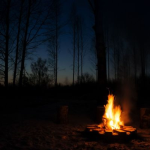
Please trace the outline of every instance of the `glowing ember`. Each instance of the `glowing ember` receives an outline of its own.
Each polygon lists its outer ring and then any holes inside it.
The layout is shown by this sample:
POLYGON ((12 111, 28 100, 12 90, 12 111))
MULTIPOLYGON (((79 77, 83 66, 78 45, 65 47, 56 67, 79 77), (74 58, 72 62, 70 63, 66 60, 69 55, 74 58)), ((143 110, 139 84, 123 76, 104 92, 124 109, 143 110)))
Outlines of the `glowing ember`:
POLYGON ((114 106, 114 96, 109 94, 108 97, 108 102, 105 107, 105 113, 103 117, 104 119, 104 124, 107 128, 114 129, 120 129, 121 126, 123 126, 123 121, 121 121, 121 110, 120 106, 114 106))

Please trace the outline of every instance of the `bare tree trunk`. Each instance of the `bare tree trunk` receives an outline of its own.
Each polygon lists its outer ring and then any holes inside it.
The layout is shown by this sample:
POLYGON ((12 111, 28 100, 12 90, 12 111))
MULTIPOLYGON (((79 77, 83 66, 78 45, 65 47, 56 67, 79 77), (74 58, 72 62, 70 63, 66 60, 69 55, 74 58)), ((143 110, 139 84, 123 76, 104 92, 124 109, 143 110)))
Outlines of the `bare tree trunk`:
POLYGON ((56 40, 55 38, 56 46, 56 57, 55 62, 56 60, 55 65, 56 63, 56 67, 55 72, 56 70, 55 75, 55 86, 57 86, 57 78, 58 64, 58 16, 57 7, 56 10, 56 40))
POLYGON ((79 71, 80 64, 80 39, 79 26, 79 19, 78 17, 77 28, 77 80, 79 84, 79 80, 80 70, 79 71))
POLYGON ((22 82, 23 74, 24 66, 26 53, 27 41, 27 36, 29 25, 29 21, 31 13, 31 0, 28 0, 28 10, 26 23, 25 32, 23 43, 23 49, 22 56, 21 65, 20 76, 19 81, 19 85, 22 86, 22 82))
MULTIPOLYGON (((83 44, 83 32, 82 23, 80 21, 80 25, 81 29, 80 27, 80 32, 81 36, 80 34, 81 38, 81 53, 80 51, 81 55, 80 57, 81 61, 81 77, 82 77, 83 73, 83 47, 84 49, 83 44)), ((82 78, 81 78, 81 79, 82 79, 82 78)))
POLYGON ((95 10, 94 8, 95 24, 94 28, 96 39, 96 44, 97 56, 98 64, 97 62, 98 76, 98 83, 103 86, 107 85, 106 84, 106 79, 107 81, 106 74, 106 51, 104 42, 103 25, 102 12, 101 8, 102 10, 101 4, 102 6, 102 1, 100 0, 94 0, 95 10))
POLYGON ((10 17, 10 8, 11 0, 7 0, 7 6, 6 21, 6 35, 5 40, 6 38, 6 42, 5 47, 6 45, 5 54, 5 87, 9 86, 8 85, 8 62, 9 48, 9 33, 10 19, 9 21, 10 17))
POLYGON ((73 85, 74 85, 75 71, 75 55, 76 47, 75 49, 76 41, 76 26, 74 21, 73 28, 73 85))
POLYGON ((76 35, 77 31, 77 21, 76 6, 74 2, 72 5, 70 16, 71 24, 70 23, 72 34, 72 47, 73 45, 72 50, 73 48, 72 52, 72 56, 73 60, 72 59, 73 63, 72 61, 73 65, 72 63, 73 67, 73 68, 72 72, 73 70, 72 75, 72 83, 74 86, 75 82, 75 76, 76 62, 76 49, 77 41, 76 43, 77 33, 76 35))
POLYGON ((53 41, 50 41, 50 46, 51 46, 49 51, 50 53, 50 60, 53 60, 53 65, 51 66, 54 72, 54 85, 57 86, 58 82, 58 60, 59 44, 60 28, 61 28, 60 24, 59 20, 60 21, 61 10, 61 6, 62 6, 60 2, 60 0, 56 0, 52 2, 52 17, 51 19, 53 20, 49 20, 53 22, 52 25, 53 25, 52 28, 53 31, 49 31, 53 34, 49 35, 51 38, 49 39, 53 41))
POLYGON ((21 5, 19 18, 18 22, 19 20, 18 25, 17 39, 16 48, 15 61, 14 71, 13 82, 13 86, 15 86, 16 79, 16 75, 18 64, 18 58, 19 48, 20 34, 20 30, 22 18, 22 13, 24 0, 21 0, 21 5))
POLYGON ((105 42, 107 46, 106 53, 107 51, 107 79, 109 82, 109 58, 110 60, 109 55, 109 29, 107 24, 105 24, 106 28, 105 29, 105 42))
POLYGON ((96 45, 95 45, 97 53, 97 71, 98 75, 97 75, 99 87, 99 91, 100 90, 102 94, 100 94, 100 101, 99 99, 98 104, 101 100, 101 105, 102 103, 104 104, 107 98, 106 93, 106 84, 107 80, 106 67, 106 51, 104 39, 103 27, 103 23, 102 6, 102 0, 94 0, 94 7, 93 5, 91 1, 92 0, 88 0, 90 4, 92 9, 93 9, 94 19, 95 17, 95 24, 93 28, 95 33, 96 45))

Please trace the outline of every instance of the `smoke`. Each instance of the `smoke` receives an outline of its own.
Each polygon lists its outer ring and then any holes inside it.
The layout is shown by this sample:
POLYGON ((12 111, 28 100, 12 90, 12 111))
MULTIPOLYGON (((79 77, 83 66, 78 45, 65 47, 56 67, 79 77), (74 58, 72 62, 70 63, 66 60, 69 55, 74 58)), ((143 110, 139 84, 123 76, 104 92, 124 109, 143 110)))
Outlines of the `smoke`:
POLYGON ((123 118, 120 120, 123 120, 125 125, 132 124, 133 124, 137 123, 138 119, 137 120, 138 116, 137 106, 136 103, 137 105, 137 100, 136 87, 133 80, 126 80, 128 81, 124 81, 120 86, 119 84, 119 89, 117 93, 118 93, 117 96, 117 102, 118 100, 122 108, 122 114, 121 118, 123 118))

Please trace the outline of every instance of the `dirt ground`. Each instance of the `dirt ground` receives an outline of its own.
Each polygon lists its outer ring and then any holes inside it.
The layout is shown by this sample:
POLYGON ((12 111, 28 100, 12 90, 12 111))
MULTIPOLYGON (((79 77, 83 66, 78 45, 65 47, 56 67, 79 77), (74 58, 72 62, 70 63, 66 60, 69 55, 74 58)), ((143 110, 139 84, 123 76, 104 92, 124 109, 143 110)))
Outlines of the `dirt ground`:
POLYGON ((82 134, 85 129, 87 124, 91 124, 95 122, 91 118, 90 113, 92 104, 94 108, 94 104, 82 102, 76 102, 78 101, 68 103, 69 109, 69 124, 56 124, 56 116, 58 107, 63 104, 65 104, 60 101, 56 103, 33 107, 24 108, 11 113, 3 114, 0 115, 1 119, 0 128, 0 149, 3 150, 150 150, 150 129, 139 129, 138 127, 137 134, 142 138, 137 138, 125 143, 124 142, 120 143, 116 141, 112 143, 110 143, 100 140, 90 141, 84 136, 82 134))

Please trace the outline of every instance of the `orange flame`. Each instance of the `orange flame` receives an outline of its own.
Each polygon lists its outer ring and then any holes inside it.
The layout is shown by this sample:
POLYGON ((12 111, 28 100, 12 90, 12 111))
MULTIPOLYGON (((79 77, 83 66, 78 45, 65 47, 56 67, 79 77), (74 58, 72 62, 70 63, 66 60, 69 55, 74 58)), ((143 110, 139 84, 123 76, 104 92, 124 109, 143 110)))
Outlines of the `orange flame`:
POLYGON ((123 121, 121 121, 121 110, 120 106, 114 106, 114 96, 110 94, 108 96, 108 102, 105 107, 105 113, 103 117, 106 118, 107 122, 106 120, 106 125, 108 128, 115 129, 120 129, 120 126, 123 125, 123 121))

